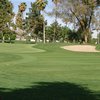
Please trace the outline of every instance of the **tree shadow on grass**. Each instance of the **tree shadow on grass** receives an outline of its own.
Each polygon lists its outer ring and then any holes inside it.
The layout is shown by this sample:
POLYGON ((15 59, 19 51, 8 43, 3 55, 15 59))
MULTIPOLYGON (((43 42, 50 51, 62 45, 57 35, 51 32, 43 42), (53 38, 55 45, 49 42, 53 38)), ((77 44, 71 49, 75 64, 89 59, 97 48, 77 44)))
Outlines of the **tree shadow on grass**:
POLYGON ((5 89, 0 89, 0 100, 100 100, 100 94, 98 94, 98 96, 86 88, 84 88, 78 85, 72 83, 62 82, 39 82, 41 83, 36 83, 38 84, 31 87, 24 89, 19 89, 8 92, 7 91, 3 92, 4 90, 5 89))

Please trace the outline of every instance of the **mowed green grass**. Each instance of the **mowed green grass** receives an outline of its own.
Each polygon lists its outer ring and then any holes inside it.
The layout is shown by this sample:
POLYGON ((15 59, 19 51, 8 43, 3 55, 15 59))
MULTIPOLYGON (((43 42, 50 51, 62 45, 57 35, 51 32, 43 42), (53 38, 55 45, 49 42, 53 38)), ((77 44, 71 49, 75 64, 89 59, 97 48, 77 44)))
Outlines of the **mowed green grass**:
MULTIPOLYGON (((83 87, 86 87, 92 91, 100 91, 100 53, 90 53, 74 52, 68 51, 61 48, 60 47, 68 44, 56 44, 50 43, 52 44, 40 44, 36 45, 32 44, 0 44, 0 88, 11 89, 11 90, 22 89, 30 87, 36 85, 36 83, 43 82, 67 82, 77 84, 83 87)), ((41 100, 39 99, 38 99, 36 100, 41 100)), ((61 100, 66 100, 64 99, 63 99, 61 100)))

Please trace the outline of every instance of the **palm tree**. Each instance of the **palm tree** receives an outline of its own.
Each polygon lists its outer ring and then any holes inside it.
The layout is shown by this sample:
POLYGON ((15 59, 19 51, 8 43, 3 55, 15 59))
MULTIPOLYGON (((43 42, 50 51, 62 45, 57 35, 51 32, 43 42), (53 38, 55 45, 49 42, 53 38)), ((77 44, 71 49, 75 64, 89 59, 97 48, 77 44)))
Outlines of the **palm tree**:
POLYGON ((16 17, 16 23, 19 28, 22 28, 23 15, 23 13, 26 9, 26 3, 24 2, 20 4, 19 7, 18 13, 16 17))
POLYGON ((19 5, 19 10, 20 12, 24 12, 26 9, 26 4, 27 3, 23 2, 19 5))
POLYGON ((16 19, 16 23, 18 31, 18 35, 20 36, 20 40, 23 34, 23 13, 26 9, 26 4, 27 3, 23 2, 19 5, 18 15, 17 13, 16 19))
MULTIPOLYGON (((58 14, 57 10, 58 8, 58 2, 59 4, 60 0, 53 0, 51 1, 55 4, 55 24, 56 22, 57 22, 58 14)), ((53 41, 55 41, 55 37, 56 33, 57 29, 56 31, 57 28, 55 27, 57 27, 56 24, 55 25, 54 32, 54 37, 53 41)))
MULTIPOLYGON (((44 10, 48 2, 47 0, 37 0, 36 3, 39 10, 42 11, 44 10)), ((45 44, 45 22, 44 20, 43 27, 43 41, 45 44)))
POLYGON ((45 8, 48 2, 47 0, 37 0, 36 2, 38 9, 43 11, 45 8))
POLYGON ((58 4, 59 1, 60 3, 60 0, 52 0, 52 2, 55 2, 53 3, 58 4))

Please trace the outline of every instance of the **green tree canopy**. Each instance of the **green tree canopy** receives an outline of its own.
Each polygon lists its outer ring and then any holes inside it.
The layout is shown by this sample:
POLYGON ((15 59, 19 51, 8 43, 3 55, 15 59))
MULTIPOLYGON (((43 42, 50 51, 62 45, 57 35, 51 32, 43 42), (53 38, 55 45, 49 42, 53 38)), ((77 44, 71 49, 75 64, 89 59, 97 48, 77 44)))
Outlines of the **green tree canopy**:
POLYGON ((33 2, 32 4, 31 2, 31 8, 29 8, 29 13, 27 13, 27 16, 25 20, 25 29, 27 32, 28 33, 33 37, 37 38, 36 39, 40 37, 41 37, 41 36, 43 32, 43 27, 44 17, 41 15, 40 10, 39 8, 38 10, 37 2, 33 2))
POLYGON ((84 34, 84 39, 87 44, 89 36, 89 35, 91 32, 91 25, 93 24, 92 21, 94 18, 94 11, 97 5, 97 4, 96 0, 61 0, 60 4, 59 5, 59 10, 61 17, 63 20, 63 21, 67 23, 67 22, 74 23, 77 27, 77 28, 81 29, 81 33, 84 34))
POLYGON ((8 0, 0 0, 0 31, 1 33, 4 29, 5 30, 6 27, 9 27, 9 23, 10 23, 14 15, 13 11, 13 7, 12 3, 8 0))
POLYGON ((20 28, 21 30, 23 27, 23 13, 26 9, 26 5, 27 6, 25 2, 23 2, 17 7, 19 7, 18 12, 16 18, 16 26, 20 28))

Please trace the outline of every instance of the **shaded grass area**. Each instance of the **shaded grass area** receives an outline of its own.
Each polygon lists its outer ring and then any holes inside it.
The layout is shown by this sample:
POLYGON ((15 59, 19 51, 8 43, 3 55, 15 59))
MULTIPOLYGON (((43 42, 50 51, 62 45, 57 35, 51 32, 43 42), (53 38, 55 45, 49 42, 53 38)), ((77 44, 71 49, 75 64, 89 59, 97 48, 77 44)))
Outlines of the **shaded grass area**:
POLYGON ((7 92, 8 91, 2 92, 6 89, 0 89, 1 90, 0 95, 0 100, 100 100, 99 97, 99 95, 95 94, 86 88, 84 88, 79 85, 73 84, 75 83, 61 82, 39 82, 41 83, 36 83, 37 85, 32 86, 28 88, 15 90, 7 92))

